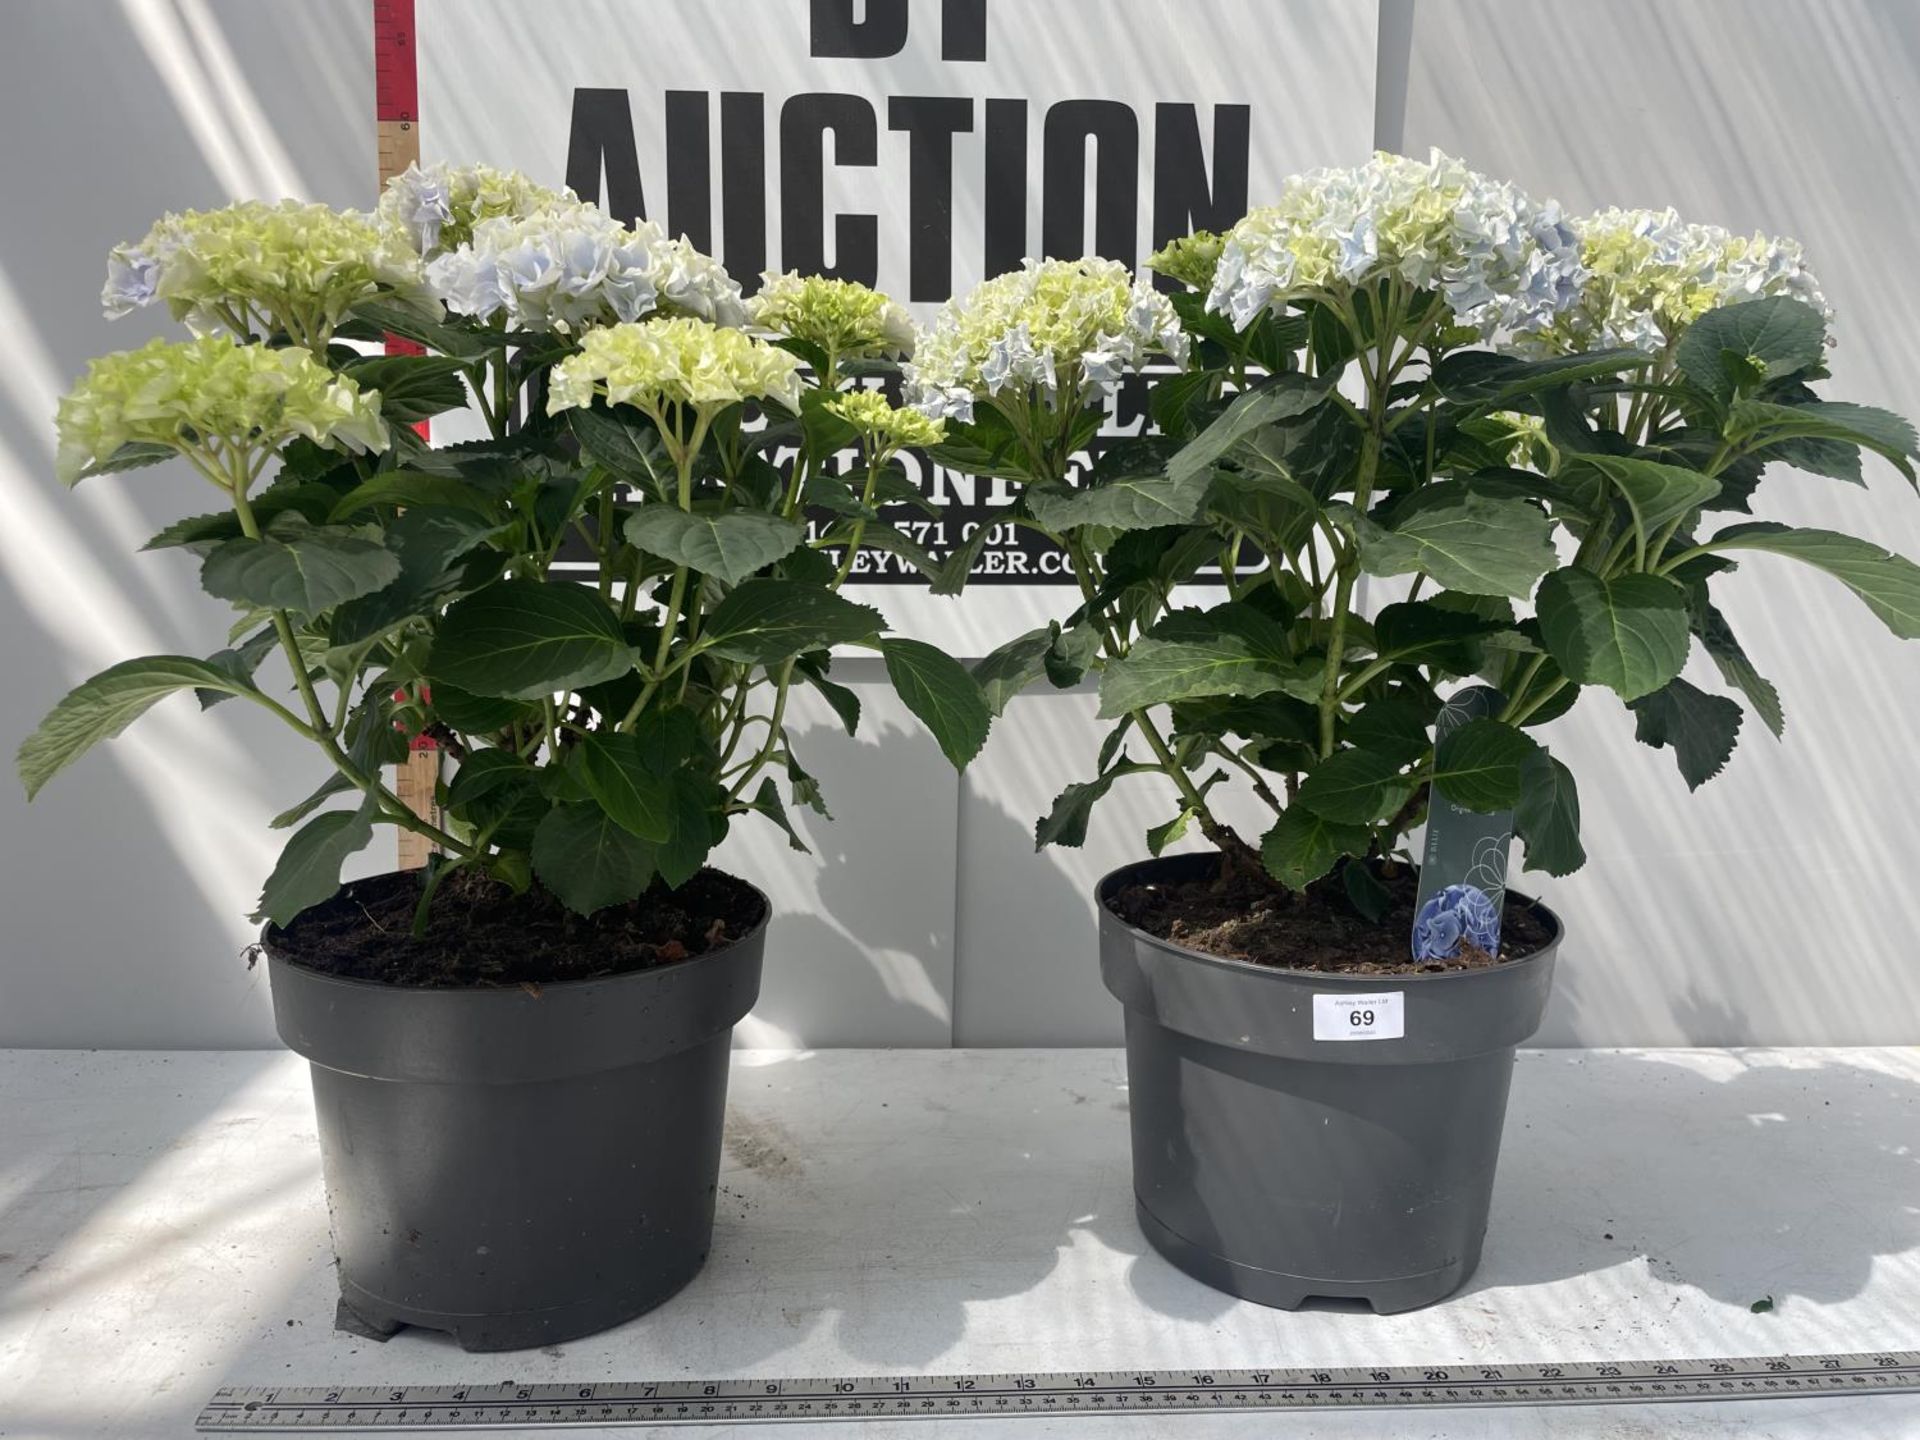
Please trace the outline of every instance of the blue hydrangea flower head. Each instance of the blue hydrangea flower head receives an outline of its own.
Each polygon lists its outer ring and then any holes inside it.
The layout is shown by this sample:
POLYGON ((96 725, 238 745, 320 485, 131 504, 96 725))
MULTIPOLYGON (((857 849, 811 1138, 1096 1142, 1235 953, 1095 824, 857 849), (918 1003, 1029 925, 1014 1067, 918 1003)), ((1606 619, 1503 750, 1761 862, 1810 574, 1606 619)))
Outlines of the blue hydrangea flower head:
POLYGON ((1417 961, 1455 959, 1463 938, 1489 954, 1498 954, 1500 916, 1497 907, 1485 892, 1470 884, 1454 884, 1446 887, 1428 899, 1417 914, 1412 933, 1412 952, 1417 961))

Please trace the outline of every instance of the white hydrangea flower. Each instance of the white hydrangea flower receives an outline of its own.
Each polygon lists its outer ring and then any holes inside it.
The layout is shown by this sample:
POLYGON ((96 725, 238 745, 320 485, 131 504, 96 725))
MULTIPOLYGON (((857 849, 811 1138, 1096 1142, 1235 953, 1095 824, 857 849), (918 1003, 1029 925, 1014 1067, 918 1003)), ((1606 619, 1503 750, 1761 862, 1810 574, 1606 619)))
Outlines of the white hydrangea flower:
POLYGON ((1622 210, 1614 207, 1577 221, 1584 262, 1592 276, 1579 304, 1542 338, 1546 348, 1565 351, 1622 345, 1655 354, 1678 339, 1689 325, 1710 309, 1768 296, 1787 295, 1813 306, 1831 323, 1832 312, 1796 241, 1763 235, 1739 236, 1720 227, 1683 222, 1674 210, 1622 210))
POLYGON ((1585 278, 1578 237, 1555 203, 1537 203, 1515 186, 1494 180, 1435 150, 1425 162, 1380 151, 1359 167, 1316 170, 1288 179, 1277 204, 1253 211, 1227 233, 1207 301, 1209 310, 1226 315, 1242 330, 1265 310, 1392 276, 1441 293, 1457 324, 1485 341, 1523 337, 1544 330, 1577 301, 1585 278))
POLYGON ((544 207, 527 216, 483 218, 474 228, 471 239, 427 264, 427 281, 449 310, 485 321, 501 315, 513 329, 575 333, 596 325, 630 322, 661 309, 735 327, 745 323, 746 312, 739 288, 721 266, 683 240, 669 240, 657 225, 644 221, 627 228, 596 207, 578 203, 544 207))
POLYGON ((907 401, 928 417, 971 421, 975 399, 1012 389, 1027 392, 1054 406, 1079 406, 1096 394, 1112 392, 1127 372, 1140 368, 1155 351, 1184 366, 1189 344, 1170 302, 1145 279, 1136 280, 1120 262, 1090 257, 1071 261, 1027 259, 1020 270, 998 276, 942 307, 931 330, 916 341, 913 361, 903 367, 907 401))
POLYGON ((570 189, 541 186, 518 171, 505 171, 482 165, 452 166, 443 163, 423 168, 417 161, 387 182, 376 210, 381 222, 403 234, 415 252, 426 258, 457 247, 471 238, 475 226, 484 219, 525 217, 547 208, 572 206, 581 203, 570 189))

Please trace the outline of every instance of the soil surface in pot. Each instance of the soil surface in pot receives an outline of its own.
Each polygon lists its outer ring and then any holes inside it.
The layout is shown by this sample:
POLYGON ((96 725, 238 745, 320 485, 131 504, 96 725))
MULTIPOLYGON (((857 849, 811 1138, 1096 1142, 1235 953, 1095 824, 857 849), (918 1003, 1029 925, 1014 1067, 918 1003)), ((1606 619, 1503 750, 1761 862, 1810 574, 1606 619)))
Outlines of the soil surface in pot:
POLYGON ((398 872, 352 883, 268 938, 275 955, 319 972, 347 978, 418 987, 534 985, 611 977, 696 957, 740 939, 762 919, 765 906, 757 890, 722 872, 707 868, 676 891, 657 885, 638 900, 581 917, 539 887, 519 895, 500 882, 464 870, 446 879, 433 899, 431 925, 422 939, 410 933, 421 890, 421 871, 398 872))
POLYGON ((1161 939, 1207 953, 1277 968, 1358 975, 1432 973, 1487 968, 1522 958, 1543 948, 1554 935, 1551 926, 1529 903, 1509 899, 1503 916, 1500 955, 1494 956, 1467 941, 1453 960, 1416 962, 1409 955, 1418 880, 1412 868, 1402 864, 1393 875, 1380 877, 1389 905, 1378 923, 1363 918, 1350 900, 1338 872, 1296 894, 1264 875, 1235 871, 1224 876, 1170 884, 1134 884, 1115 892, 1109 906, 1122 920, 1161 939))

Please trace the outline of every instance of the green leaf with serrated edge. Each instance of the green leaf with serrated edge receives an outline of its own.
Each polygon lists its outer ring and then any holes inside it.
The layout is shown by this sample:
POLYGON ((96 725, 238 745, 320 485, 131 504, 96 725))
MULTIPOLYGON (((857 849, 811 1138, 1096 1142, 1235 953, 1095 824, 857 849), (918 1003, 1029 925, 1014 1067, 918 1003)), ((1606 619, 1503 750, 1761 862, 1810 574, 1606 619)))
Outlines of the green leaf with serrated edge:
POLYGON ((1043 669, 1050 684, 1057 689, 1070 689, 1079 684, 1098 659, 1103 641, 1095 625, 1084 623, 1063 628, 1056 622, 1050 625, 1050 643, 1043 660, 1043 669))
POLYGON ((1675 363, 1688 380, 1723 402, 1731 398, 1736 384, 1727 358, 1752 367, 1759 377, 1769 379, 1797 373, 1824 360, 1825 321, 1817 309, 1789 296, 1774 296, 1742 302, 1707 311, 1692 323, 1674 349, 1675 363))
POLYGON ((1631 574, 1605 579, 1586 570, 1569 568, 1554 572, 1541 583, 1537 599, 1538 620, 1545 645, 1566 676, 1579 684, 1606 684, 1628 701, 1658 689, 1680 673, 1690 645, 1686 592, 1675 581, 1649 574, 1631 574))
POLYGON ((1458 405, 1486 409, 1504 409, 1541 390, 1604 377, 1651 365, 1655 358, 1638 350, 1621 348, 1531 361, 1489 351, 1456 351, 1442 357, 1434 368, 1433 381, 1443 399, 1458 405))
POLYGON ((1743 712, 1735 701, 1703 692, 1682 678, 1676 678, 1662 688, 1631 703, 1636 717, 1636 739, 1655 748, 1672 747, 1680 770, 1690 789, 1696 789, 1722 770, 1736 746, 1743 712))
POLYGON ((466 734, 484 734, 500 730, 511 724, 523 722, 539 714, 538 709, 522 701, 476 695, 443 681, 435 681, 432 690, 432 707, 435 717, 454 730, 466 734))
POLYGON ((1186 524, 1197 518, 1212 477, 1207 470, 1190 471, 1178 480, 1169 475, 1166 468, 1179 447, 1163 437, 1148 437, 1102 457, 1081 488, 1030 488, 1026 495, 1027 508, 1039 524, 1057 534, 1089 525, 1120 531, 1186 524))
POLYGON ((1911 423, 1889 410, 1842 402, 1810 402, 1788 405, 1743 398, 1734 404, 1725 431, 1727 438, 1763 450, 1791 440, 1814 440, 1873 450, 1891 462, 1911 482, 1917 477, 1909 459, 1920 458, 1920 439, 1911 423))
POLYGON ((1386 757, 1361 750, 1340 750, 1318 763, 1301 783, 1294 804, 1337 824, 1368 825, 1382 821, 1399 809, 1411 795, 1414 782, 1400 774, 1400 764, 1386 757))
POLYGON ((1043 627, 1026 633, 1004 644, 976 663, 970 671, 994 716, 1002 715, 1008 701, 1039 680, 1046 672, 1047 657, 1053 643, 1052 630, 1043 627))
POLYGON ((328 520, 337 523, 376 506, 418 507, 427 506, 468 512, 490 520, 503 519, 503 507, 498 498, 455 476, 408 470, 380 472, 342 496, 329 513, 328 520))
POLYGON ((800 765, 789 744, 786 757, 786 767, 790 785, 793 803, 811 809, 829 820, 833 818, 826 804, 818 781, 800 765))
POLYGON ((674 475, 674 467, 656 428, 636 411, 624 406, 612 408, 577 408, 568 412, 567 426, 579 444, 583 457, 623 480, 651 491, 657 496, 664 493, 664 486, 674 475))
POLYGON ((1433 777, 1434 791, 1464 809, 1490 815, 1514 807, 1522 791, 1522 767, 1538 747, 1535 741, 1513 726, 1493 719, 1482 718, 1468 721, 1442 735, 1436 747, 1433 777))
POLYGON ((396 625, 430 611, 437 614, 442 604, 458 593, 479 588, 497 578, 508 557, 502 552, 490 550, 478 555, 495 531, 493 522, 471 513, 442 509, 413 509, 392 518, 384 525, 388 546, 399 558, 400 575, 383 588, 340 605, 332 615, 328 635, 335 645, 351 644, 376 637, 396 625))
POLYGON ((1338 824, 1298 806, 1286 809, 1261 841, 1261 859, 1271 877, 1291 890, 1301 891, 1328 872, 1342 855, 1365 855, 1372 842, 1372 831, 1364 825, 1338 824))
POLYGON ((980 686, 962 664, 931 645, 915 640, 891 638, 879 642, 888 675, 905 706, 925 724, 955 769, 964 769, 984 745, 993 715, 980 686))
POLYGON ((508 749, 488 748, 476 751, 461 761, 447 788, 447 809, 467 819, 477 819, 471 812, 489 800, 540 780, 540 771, 531 763, 508 749))
POLYGON ((82 480, 104 474, 119 473, 156 464, 175 457, 179 453, 173 447, 157 443, 129 441, 119 446, 111 455, 86 466, 65 482, 71 487, 82 480))
POLYGON ((655 848, 613 819, 591 800, 562 803, 553 807, 535 828, 531 849, 532 868, 542 884, 573 912, 588 915, 615 904, 630 902, 645 893, 655 873, 655 848))
POLYGON ((201 569, 201 586, 211 595, 234 603, 311 615, 382 588, 400 576, 400 559, 380 541, 349 529, 312 527, 294 517, 283 517, 275 531, 259 538, 241 536, 221 542, 207 557, 201 569))
POLYGON ((629 732, 596 732, 583 738, 578 748, 579 775, 589 793, 613 819, 642 839, 663 843, 671 837, 671 784, 656 772, 637 737, 629 732))
POLYGON ((1156 858, 1162 855, 1167 846, 1175 843, 1184 836, 1194 816, 1192 809, 1184 809, 1171 820, 1148 829, 1145 836, 1150 855, 1156 858))
POLYGON ((412 424, 452 410, 466 408, 469 394, 463 377, 463 365, 459 360, 442 356, 404 355, 377 355, 360 357, 340 367, 343 373, 354 380, 361 390, 379 391, 381 417, 392 425, 412 424))
POLYGON ((851 690, 827 678, 826 663, 810 663, 810 657, 803 656, 797 664, 797 672, 821 694, 840 720, 849 736, 856 735, 861 712, 861 704, 857 695, 851 690))
POLYGON ((1577 788, 1572 772, 1540 746, 1522 764, 1520 796, 1514 807, 1514 830, 1526 847, 1526 868, 1557 876, 1568 875, 1585 864, 1586 856, 1580 840, 1580 815, 1577 788))
POLYGON ((1706 598, 1704 585, 1695 589, 1692 608, 1692 629, 1725 681, 1743 694, 1772 734, 1778 739, 1784 734, 1784 713, 1776 687, 1759 673, 1746 654, 1721 612, 1706 598))
MULTIPOLYGON (((940 576, 942 563, 922 546, 894 526, 883 521, 875 521, 865 526, 860 535, 861 549, 879 551, 899 558, 910 568, 931 580, 940 576)), ((844 545, 852 541, 852 527, 843 524, 836 526, 821 538, 829 545, 844 545)), ((884 566, 867 567, 857 562, 851 573, 857 583, 877 570, 884 572, 884 566)))
POLYGON ((324 813, 310 820, 290 837, 263 888, 253 919, 284 927, 304 911, 331 898, 340 888, 340 870, 347 859, 370 843, 373 831, 371 803, 359 810, 324 813))
POLYGON ((1388 604, 1374 619, 1375 648, 1378 659, 1423 664, 1443 659, 1471 661, 1476 651, 1472 643, 1506 627, 1501 622, 1437 605, 1428 600, 1388 604))
POLYGON ((1342 882, 1349 901, 1359 913, 1371 923, 1380 924, 1392 906, 1392 894, 1365 863, 1347 863, 1341 870, 1342 882))
POLYGON ((491 354, 504 338, 498 331, 484 332, 478 325, 434 320, 411 306, 389 299, 363 301, 352 307, 351 314, 378 329, 424 345, 441 354, 471 360, 491 354))
POLYGON ((1265 425, 1304 414, 1325 402, 1332 388, 1331 378, 1310 378, 1296 372, 1277 376, 1268 383, 1238 395, 1217 418, 1185 444, 1167 464, 1168 478, 1180 485, 1205 480, 1214 466, 1226 453, 1265 425))
POLYGON ((592 589, 568 582, 510 579, 494 583, 450 606, 431 648, 426 669, 437 688, 444 684, 478 695, 510 699, 536 699, 609 680, 631 668, 634 658, 622 630, 618 614, 592 589))
POLYGON ((1037 823, 1035 831, 1035 851, 1054 845, 1076 848, 1084 845, 1092 809, 1118 779, 1137 774, 1154 773, 1155 767, 1128 761, 1123 757, 1119 762, 1092 781, 1069 784, 1055 799, 1049 813, 1037 823))
POLYGON ((684 884, 704 866, 713 848, 723 841, 727 832, 727 791, 707 777, 689 770, 677 776, 674 792, 674 822, 672 839, 653 849, 660 879, 675 889, 684 884))
POLYGON ((108 668, 80 684, 59 701, 17 750, 16 767, 30 801, 52 777, 100 741, 117 736, 158 701, 179 690, 196 689, 248 694, 255 688, 225 667, 193 657, 162 655, 132 659, 108 668))
POLYGON ((1369 574, 1384 577, 1423 572, 1444 588, 1471 594, 1527 598, 1538 579, 1557 563, 1548 519, 1536 506, 1521 500, 1492 498, 1473 493, 1461 482, 1441 481, 1426 488, 1424 505, 1387 531, 1366 516, 1350 514, 1359 543, 1362 566, 1369 574))
POLYGON ((1579 454, 1564 457, 1571 470, 1588 469, 1599 473, 1626 501, 1642 531, 1650 540, 1657 529, 1718 497, 1721 488, 1718 481, 1695 470, 1639 459, 1609 455, 1579 454))
MULTIPOLYGON (((207 657, 207 663, 220 667, 248 688, 253 686, 253 676, 268 654, 276 650, 279 644, 277 632, 269 625, 258 630, 239 645, 225 648, 207 657)), ((195 694, 203 711, 234 697, 234 691, 201 689, 195 694)))
POLYGON ((1792 528, 1769 521, 1731 527, 1716 534, 1710 543, 1714 550, 1747 549, 1785 555, 1825 571, 1850 588, 1900 639, 1920 638, 1920 566, 1863 539, 1825 530, 1792 528))
POLYGON ((805 526, 798 521, 752 511, 688 512, 662 505, 644 505, 626 518, 624 536, 639 549, 667 561, 710 575, 733 586, 796 549, 805 538, 805 526))
POLYGON ((1437 707, 1422 698, 1407 693, 1391 693, 1369 701, 1344 724, 1344 738, 1353 746, 1379 754, 1404 765, 1424 755, 1431 744, 1430 733, 1437 707))
POLYGON ((355 790, 357 786, 343 774, 335 773, 322 783, 318 789, 301 801, 276 815, 269 822, 269 828, 277 830, 289 828, 298 823, 334 796, 355 790))
POLYGON ((852 602, 831 591, 791 581, 764 578, 747 581, 730 593, 709 615, 699 647, 726 659, 770 665, 812 650, 875 638, 886 623, 878 611, 852 602))
POLYGON ((774 822, 787 836, 791 850, 804 854, 812 853, 791 822, 774 780, 770 776, 762 779, 750 807, 774 822))
POLYGON ((1109 719, 1147 706, 1195 697, 1219 695, 1256 695, 1301 686, 1307 676, 1303 667, 1292 670, 1254 652, 1241 637, 1221 633, 1208 640, 1172 642, 1148 638, 1137 641, 1126 656, 1109 661, 1101 672, 1099 718, 1109 719))

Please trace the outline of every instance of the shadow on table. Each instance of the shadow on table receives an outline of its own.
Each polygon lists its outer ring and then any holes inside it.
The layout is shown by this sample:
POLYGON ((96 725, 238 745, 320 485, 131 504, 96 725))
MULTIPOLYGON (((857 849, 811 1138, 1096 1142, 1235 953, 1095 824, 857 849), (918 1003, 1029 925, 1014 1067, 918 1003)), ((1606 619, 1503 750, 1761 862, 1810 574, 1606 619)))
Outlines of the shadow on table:
POLYGON ((1689 1060, 1641 1053, 1550 1051, 1523 1055, 1518 1067, 1483 1264, 1467 1291, 1543 1284, 1637 1260, 1645 1264, 1649 1284, 1676 1291, 1691 1288, 1718 1303, 1745 1309, 1755 1300, 1839 1302, 1861 1293, 1878 1258, 1920 1248, 1920 1084, 1838 1059, 1792 1064, 1766 1051, 1689 1060), (1582 1066, 1595 1083, 1548 1087, 1533 1083, 1552 1065, 1582 1066))

